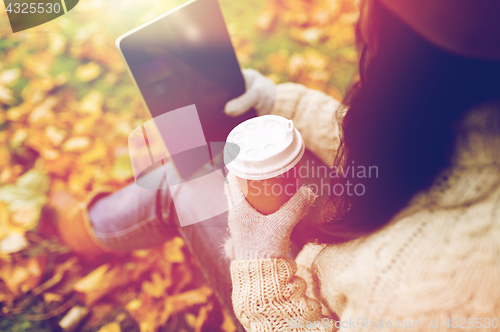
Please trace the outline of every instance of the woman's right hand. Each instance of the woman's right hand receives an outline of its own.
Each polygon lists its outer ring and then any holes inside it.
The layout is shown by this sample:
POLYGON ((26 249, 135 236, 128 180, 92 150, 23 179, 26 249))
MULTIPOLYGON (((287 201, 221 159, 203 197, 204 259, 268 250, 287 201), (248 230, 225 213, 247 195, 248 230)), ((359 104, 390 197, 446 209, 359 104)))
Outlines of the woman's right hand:
POLYGON ((231 238, 226 243, 224 247, 227 257, 238 260, 281 258, 286 257, 290 243, 290 237, 292 230, 307 212, 314 202, 317 197, 309 187, 305 186, 301 187, 278 211, 268 215, 264 215, 258 212, 247 200, 244 193, 242 191, 234 174, 230 173, 227 176, 227 181, 224 188, 226 196, 228 200, 228 224, 231 235, 231 238))
POLYGON ((235 117, 247 112, 249 109, 254 108, 259 116, 266 115, 270 113, 273 107, 276 90, 276 85, 269 79, 265 77, 257 71, 252 69, 243 69, 242 73, 245 80, 246 89, 245 93, 227 103, 224 110, 227 115, 235 117))

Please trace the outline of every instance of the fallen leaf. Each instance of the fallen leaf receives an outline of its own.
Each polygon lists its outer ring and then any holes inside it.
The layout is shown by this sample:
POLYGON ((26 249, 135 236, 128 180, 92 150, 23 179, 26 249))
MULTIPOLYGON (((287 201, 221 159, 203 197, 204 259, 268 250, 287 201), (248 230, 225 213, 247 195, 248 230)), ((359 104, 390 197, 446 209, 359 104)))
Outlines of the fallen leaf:
POLYGON ((7 70, 3 71, 0 75, 0 84, 3 84, 8 86, 12 85, 17 81, 20 76, 21 72, 19 68, 14 68, 7 70))
POLYGON ((115 322, 114 322, 107 324, 101 327, 98 332, 121 332, 120 326, 119 323, 115 322))
POLYGON ((167 277, 163 277, 160 273, 154 271, 151 275, 151 281, 144 281, 142 284, 142 291, 147 294, 155 298, 159 298, 165 295, 168 288, 171 286, 172 282, 171 278, 167 277))
POLYGON ((50 140, 55 147, 59 146, 64 140, 67 134, 65 130, 59 129, 52 125, 49 125, 45 130, 45 134, 50 140))
POLYGON ((312 48, 308 48, 303 54, 308 67, 313 70, 318 70, 322 71, 325 70, 328 64, 329 60, 328 56, 325 55, 312 48))
POLYGON ((126 308, 129 313, 139 325, 140 331, 143 332, 153 332, 157 331, 158 327, 164 324, 167 320, 169 316, 164 319, 160 316, 162 309, 162 307, 157 304, 163 305, 160 301, 158 304, 150 297, 146 295, 141 293, 140 298, 132 301, 127 304, 126 308))
POLYGON ((79 157, 79 163, 84 164, 102 160, 106 159, 108 152, 108 150, 106 144, 102 142, 98 141, 97 141, 91 149, 84 153, 79 157))
POLYGON ((45 303, 49 304, 52 302, 62 302, 64 298, 59 294, 47 292, 48 293, 43 293, 42 295, 45 302, 45 303))
POLYGON ((168 261, 172 263, 179 263, 184 262, 185 259, 184 254, 182 250, 184 246, 184 240, 180 237, 177 236, 172 239, 168 241, 164 244, 164 258, 168 261))
POLYGON ((63 151, 68 152, 79 152, 87 149, 90 145, 90 141, 88 137, 73 137, 64 142, 64 143, 62 147, 63 151))
POLYGON ((190 290, 183 293, 177 294, 167 297, 165 301, 165 305, 164 314, 170 315, 178 313, 186 310, 190 308, 195 305, 202 304, 206 303, 213 292, 212 289, 205 285, 196 289, 190 290))
POLYGON ((14 134, 9 144, 12 148, 16 148, 20 146, 28 136, 28 131, 25 129, 18 129, 14 134))
POLYGON ((100 66, 97 63, 93 62, 89 62, 89 63, 81 65, 77 67, 75 75, 77 79, 83 82, 88 82, 97 78, 100 74, 102 70, 100 66))
POLYGON ((127 285, 130 281, 130 274, 125 272, 121 266, 111 266, 109 263, 102 265, 78 281, 73 287, 74 290, 85 295, 85 305, 90 306, 104 296, 110 293, 120 286, 127 285))
POLYGON ((20 233, 14 232, 12 232, 6 236, 1 240, 0 241, 0 252, 5 254, 9 254, 14 253, 26 248, 29 244, 24 235, 20 233))
POLYGON ((53 97, 49 97, 40 105, 33 110, 30 114, 28 118, 29 123, 35 125, 44 125, 53 123, 55 117, 55 113, 53 112, 53 108, 58 102, 58 98, 53 97))
POLYGON ((130 163, 130 159, 128 155, 127 155, 119 157, 115 160, 111 173, 112 177, 117 180, 120 181, 124 181, 133 178, 133 173, 132 168, 130 163))
POLYGON ((66 45, 66 41, 64 37, 60 34, 56 33, 51 33, 49 36, 49 40, 50 44, 49 48, 49 52, 54 55, 59 54, 63 52, 66 45))
POLYGON ((22 228, 22 229, 26 231, 30 230, 34 228, 38 225, 38 221, 40 216, 40 211, 41 207, 37 204, 21 204, 14 207, 10 209, 12 216, 11 223, 22 228))
POLYGON ((272 29, 276 20, 276 13, 273 11, 268 10, 270 11, 266 11, 256 18, 256 26, 258 30, 266 32, 270 32, 272 29))
POLYGON ((138 299, 134 299, 127 304, 125 308, 129 311, 135 311, 139 309, 141 307, 142 303, 143 302, 138 299))
POLYGON ((61 320, 58 325, 64 330, 62 331, 73 331, 87 315, 90 311, 86 308, 81 306, 73 306, 69 311, 61 320))
POLYGON ((37 226, 41 211, 47 200, 46 194, 48 190, 49 184, 48 178, 45 174, 34 169, 32 169, 18 178, 16 184, 6 185, 0 188, 0 200, 8 204, 8 209, 11 215, 10 221, 6 227, 10 229, 10 232, 19 234, 2 240, 1 251, 5 250, 10 251, 15 250, 17 251, 27 245, 23 238, 23 232, 30 230, 37 226))
POLYGON ((1 85, 0 86, 0 102, 1 102, 8 105, 12 102, 13 96, 12 91, 9 89, 1 85))
POLYGON ((102 110, 102 106, 104 99, 102 93, 96 90, 93 90, 86 96, 84 98, 80 103, 79 108, 79 112, 83 114, 90 114, 96 116, 100 116, 102 110))
POLYGON ((6 118, 11 121, 20 121, 25 115, 29 113, 32 109, 28 103, 24 103, 15 107, 12 107, 7 111, 6 118))
POLYGON ((238 329, 237 328, 233 320, 225 310, 222 310, 223 314, 223 321, 221 325, 221 330, 224 332, 234 332, 238 329))
POLYGON ((198 314, 198 318, 197 316, 194 328, 195 327, 194 331, 197 332, 201 332, 203 327, 203 325, 207 319, 210 312, 213 308, 213 303, 208 303, 208 304, 201 307, 198 314))
POLYGON ((38 295, 51 288, 58 284, 62 280, 66 273, 68 271, 72 269, 79 269, 77 266, 75 267, 79 260, 75 255, 61 264, 57 265, 54 270, 53 276, 44 282, 44 283, 33 289, 33 294, 38 295))
POLYGON ((38 285, 43 275, 43 271, 46 266, 38 256, 33 258, 25 259, 14 265, 12 264, 2 264, 0 267, 0 278, 11 292, 16 296, 25 293, 34 288, 38 285))

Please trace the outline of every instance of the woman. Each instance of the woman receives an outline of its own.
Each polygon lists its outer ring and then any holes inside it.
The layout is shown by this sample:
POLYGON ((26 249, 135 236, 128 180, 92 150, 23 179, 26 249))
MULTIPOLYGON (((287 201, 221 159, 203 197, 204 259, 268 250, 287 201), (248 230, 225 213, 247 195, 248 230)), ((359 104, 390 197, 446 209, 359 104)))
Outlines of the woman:
MULTIPOLYGON (((292 119, 304 138, 307 147, 329 165, 344 166, 353 165, 378 166, 378 177, 357 177, 353 172, 331 184, 361 183, 366 189, 363 195, 336 195, 332 191, 331 198, 314 221, 297 223, 314 202, 314 193, 303 187, 276 213, 266 216, 259 214, 244 200, 238 205, 233 204, 229 214, 229 225, 232 238, 225 248, 232 261, 233 304, 236 315, 248 331, 328 330, 361 331, 382 328, 389 330, 447 330, 451 328, 496 329, 500 313, 500 142, 500 26, 495 22, 500 10, 498 3, 437 1, 406 2, 383 0, 364 2, 357 30, 364 43, 360 67, 361 81, 350 94, 347 113, 333 98, 299 85, 285 84, 269 89, 272 84, 256 72, 246 72, 248 92, 225 107, 228 114, 239 114, 254 105, 261 115, 269 112, 292 119), (294 261, 286 257, 293 227, 309 243, 294 261)), ((234 179, 230 175, 227 190, 229 202, 240 202, 241 194, 234 179)))
MULTIPOLYGON (((459 327, 494 329, 500 315, 500 171, 500 61, 500 31, 497 21, 500 14, 498 2, 433 1, 405 2, 394 0, 366 1, 362 4, 358 32, 361 42, 360 79, 347 98, 348 111, 331 97, 296 84, 275 85, 254 71, 244 71, 248 92, 226 105, 226 113, 236 115, 254 106, 261 115, 271 113, 292 119, 304 138, 307 147, 328 165, 377 167, 377 175, 369 178, 348 172, 345 177, 333 178, 332 185, 362 184, 365 190, 361 195, 338 195, 333 191, 328 202, 309 209, 316 196, 304 187, 276 213, 266 216, 259 214, 245 200, 229 210, 229 226, 232 240, 227 242, 226 251, 232 259, 233 306, 236 315, 248 331, 326 330, 361 331, 375 328, 436 331, 459 327), (291 236, 308 243, 295 260, 286 257, 291 236)), ((172 234, 167 228, 170 213, 169 194, 165 191, 144 191, 134 185, 104 198, 91 200, 88 215, 84 207, 78 210, 92 240, 105 249, 128 249, 159 243, 172 234), (125 209, 109 209, 118 204, 125 209)), ((230 175, 227 191, 230 204, 242 196, 230 175)), ((216 275, 225 271, 224 265, 214 269, 215 283, 224 278, 216 275)), ((78 250, 89 253, 89 247, 82 245, 78 250)), ((224 231, 208 239, 213 243, 224 231)), ((76 239, 66 236, 68 242, 76 239)))

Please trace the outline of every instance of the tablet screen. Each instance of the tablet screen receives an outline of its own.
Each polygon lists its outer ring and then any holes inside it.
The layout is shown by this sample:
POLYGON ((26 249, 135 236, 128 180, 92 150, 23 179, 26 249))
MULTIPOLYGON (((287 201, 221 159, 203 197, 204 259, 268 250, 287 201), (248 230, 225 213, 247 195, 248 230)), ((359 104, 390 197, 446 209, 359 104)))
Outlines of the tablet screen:
MULTIPOLYGON (((217 0, 196 0, 130 33, 121 39, 119 46, 148 108, 153 118, 173 110, 190 105, 195 104, 207 142, 224 142, 232 128, 243 121, 256 115, 254 110, 235 118, 225 115, 223 111, 226 102, 244 93, 245 84, 217 0)), ((194 165, 188 170, 177 169, 183 178, 187 178, 203 165, 194 165)))

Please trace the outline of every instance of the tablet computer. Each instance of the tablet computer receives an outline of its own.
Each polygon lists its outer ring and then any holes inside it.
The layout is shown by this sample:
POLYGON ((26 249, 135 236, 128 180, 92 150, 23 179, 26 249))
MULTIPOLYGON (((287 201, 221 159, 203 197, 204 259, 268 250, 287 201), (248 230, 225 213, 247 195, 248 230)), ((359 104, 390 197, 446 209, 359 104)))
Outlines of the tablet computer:
MULTIPOLYGON (((245 93, 245 83, 217 0, 195 0, 186 3, 134 29, 118 38, 116 44, 148 110, 153 119, 172 111, 195 104, 206 142, 225 142, 228 134, 236 125, 256 115, 254 109, 236 118, 226 116, 223 110, 226 102, 245 93)), ((203 156, 198 158, 187 167, 179 167, 174 155, 172 159, 178 173, 182 179, 190 179, 208 160, 203 156)), ((192 154, 203 155, 201 147, 199 152, 193 151, 178 155, 177 160, 185 160, 187 155, 192 154)), ((170 142, 164 142, 168 151, 170 142)), ((157 127, 160 133, 166 128, 157 127)))

